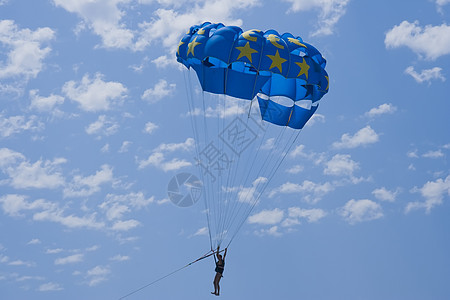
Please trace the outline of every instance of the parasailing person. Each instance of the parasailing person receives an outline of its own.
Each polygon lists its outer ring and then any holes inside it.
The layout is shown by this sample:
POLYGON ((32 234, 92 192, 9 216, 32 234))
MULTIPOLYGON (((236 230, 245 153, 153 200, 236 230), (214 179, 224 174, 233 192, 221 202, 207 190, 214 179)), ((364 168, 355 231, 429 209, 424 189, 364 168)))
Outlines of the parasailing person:
POLYGON ((213 295, 219 296, 220 292, 220 288, 219 283, 223 275, 222 275, 224 270, 225 264, 225 259, 227 252, 227 247, 225 250, 223 256, 219 254, 220 250, 220 245, 219 247, 218 245, 216 254, 217 258, 215 272, 216 272, 215 277, 213 282, 214 288, 214 292, 211 292, 211 294, 215 294, 213 295))

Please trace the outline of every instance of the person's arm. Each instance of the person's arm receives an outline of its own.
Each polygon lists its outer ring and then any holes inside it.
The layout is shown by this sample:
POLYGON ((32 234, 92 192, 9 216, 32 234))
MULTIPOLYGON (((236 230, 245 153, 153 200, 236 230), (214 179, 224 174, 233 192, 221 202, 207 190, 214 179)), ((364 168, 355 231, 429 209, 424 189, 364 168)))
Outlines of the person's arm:
POLYGON ((218 260, 219 258, 219 254, 220 246, 217 247, 216 256, 218 260))
POLYGON ((223 254, 223 259, 225 259, 227 252, 227 248, 225 248, 224 255, 223 254))

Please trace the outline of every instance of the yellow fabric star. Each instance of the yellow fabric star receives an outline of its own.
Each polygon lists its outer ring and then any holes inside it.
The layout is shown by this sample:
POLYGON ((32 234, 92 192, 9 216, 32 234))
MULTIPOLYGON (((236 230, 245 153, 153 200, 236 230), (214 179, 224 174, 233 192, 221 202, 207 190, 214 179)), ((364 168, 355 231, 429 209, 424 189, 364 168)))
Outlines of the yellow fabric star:
POLYGON ((205 33, 205 29, 202 28, 198 30, 197 33, 197 34, 202 35, 205 33))
POLYGON ((307 48, 306 45, 305 45, 298 40, 293 38, 288 38, 288 41, 302 47, 307 48))
POLYGON ((327 86, 325 90, 328 91, 329 87, 329 78, 330 77, 326 76, 325 77, 327 81, 327 86))
POLYGON ((179 55, 180 55, 179 50, 180 46, 184 44, 184 42, 180 41, 178 46, 177 53, 179 55))
POLYGON ((276 50, 276 54, 274 55, 267 55, 272 61, 271 66, 268 68, 271 69, 275 67, 279 69, 280 73, 282 73, 282 63, 286 62, 287 60, 283 58, 280 57, 278 50, 276 50))
POLYGON ((278 41, 280 41, 280 38, 274 34, 270 34, 267 36, 267 40, 269 40, 272 44, 273 45, 278 48, 280 49, 284 49, 284 46, 279 44, 278 41))
POLYGON ((304 60, 300 63, 298 62, 294 63, 297 64, 300 68, 300 70, 297 76, 298 77, 302 76, 300 75, 305 75, 307 80, 308 78, 308 72, 310 67, 306 62, 304 58, 301 59, 304 60))
POLYGON ((236 47, 236 49, 240 51, 240 53, 237 59, 238 60, 242 57, 246 56, 245 57, 252 63, 252 58, 251 54, 259 52, 256 50, 251 48, 249 44, 249 42, 247 42, 245 46, 241 47, 236 47))
POLYGON ((253 30, 249 30, 243 33, 242 32, 242 37, 246 39, 247 40, 255 42, 257 41, 257 37, 249 35, 252 34, 253 34, 261 32, 262 31, 258 30, 252 29, 253 30))
POLYGON ((196 56, 194 54, 194 48, 200 44, 201 44, 200 42, 196 42, 197 37, 195 37, 193 41, 188 44, 188 50, 187 55, 189 55, 189 53, 192 53, 192 56, 196 56))

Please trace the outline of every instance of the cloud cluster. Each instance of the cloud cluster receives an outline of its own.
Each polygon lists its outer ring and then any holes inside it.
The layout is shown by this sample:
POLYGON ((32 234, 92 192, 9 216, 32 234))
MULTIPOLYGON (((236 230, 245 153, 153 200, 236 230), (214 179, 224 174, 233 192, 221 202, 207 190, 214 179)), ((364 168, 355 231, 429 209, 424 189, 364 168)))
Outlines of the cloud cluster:
POLYGON ((435 60, 441 56, 450 54, 450 26, 444 23, 444 24, 437 26, 427 25, 424 27, 420 26, 418 20, 411 23, 407 21, 404 21, 395 26, 386 33, 385 38, 385 44, 386 48, 396 48, 405 46, 409 48, 419 56, 431 60, 435 60))
POLYGON ((416 82, 421 83, 426 82, 430 83, 430 81, 434 79, 438 79, 444 82, 446 79, 442 73, 442 68, 438 67, 434 67, 430 69, 425 69, 423 70, 419 73, 415 70, 413 66, 410 66, 406 68, 404 72, 412 77, 416 82))
POLYGON ((348 222, 353 225, 360 222, 369 221, 378 219, 384 216, 381 205, 373 201, 368 199, 356 200, 352 199, 346 203, 343 207, 339 209, 339 214, 348 222))
POLYGON ((445 178, 440 178, 434 181, 429 181, 420 188, 416 187, 411 191, 415 193, 420 193, 425 200, 423 201, 419 201, 409 202, 405 208, 405 212, 408 213, 414 210, 420 209, 424 209, 429 214, 434 207, 442 204, 444 198, 450 196, 450 175, 445 178))
POLYGON ((0 20, 0 43, 9 49, 5 61, 0 61, 0 79, 21 78, 26 81, 31 78, 35 78, 43 68, 43 60, 48 56, 51 51, 50 46, 43 46, 55 38, 55 32, 51 29, 47 27, 34 30, 28 29, 20 29, 13 20, 0 20))
POLYGON ((87 74, 78 82, 72 80, 65 83, 62 89, 63 92, 67 98, 79 104, 80 109, 91 112, 104 111, 111 109, 115 105, 120 105, 127 92, 127 88, 120 83, 111 81, 108 82, 103 80, 104 75, 100 73, 96 73, 94 77, 92 78, 87 74))
POLYGON ((337 149, 350 149, 375 143, 379 141, 379 135, 368 125, 357 132, 353 135, 346 133, 341 136, 341 140, 332 144, 333 147, 337 149))
POLYGON ((161 144, 153 150, 151 155, 146 159, 138 160, 138 166, 140 170, 149 166, 153 166, 158 168, 166 172, 169 171, 178 170, 184 167, 191 166, 192 163, 184 159, 176 158, 172 158, 170 161, 165 158, 171 153, 178 151, 186 151, 188 152, 194 150, 194 139, 188 137, 185 142, 179 143, 171 143, 167 144, 165 143, 161 144))
POLYGON ((334 33, 334 28, 339 20, 346 12, 346 8, 350 0, 285 0, 283 1, 291 3, 290 11, 296 12, 300 11, 319 10, 318 24, 317 25, 318 29, 312 33, 313 36, 318 35, 330 35, 334 33))
POLYGON ((263 210, 248 217, 248 223, 264 226, 271 226, 267 229, 263 228, 255 232, 258 235, 266 235, 279 236, 283 234, 282 229, 289 231, 295 226, 301 224, 301 219, 305 220, 309 223, 314 223, 319 221, 327 215, 327 214, 324 210, 315 208, 313 209, 306 209, 298 207, 290 207, 286 210, 284 210, 277 208, 270 210, 263 210))

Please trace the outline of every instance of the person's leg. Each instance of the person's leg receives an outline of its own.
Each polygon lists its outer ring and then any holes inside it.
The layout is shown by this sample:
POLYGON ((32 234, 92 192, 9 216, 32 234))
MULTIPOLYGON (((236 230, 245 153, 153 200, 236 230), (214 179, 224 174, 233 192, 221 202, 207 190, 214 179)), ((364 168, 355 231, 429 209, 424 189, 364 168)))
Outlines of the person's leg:
POLYGON ((217 284, 217 291, 216 295, 219 296, 220 292, 220 287, 219 283, 222 276, 220 276, 222 275, 218 273, 219 277, 218 275, 217 284))
POLYGON ((220 274, 218 273, 216 273, 213 283, 214 287, 214 292, 210 292, 213 294, 217 294, 218 290, 218 281, 220 278, 220 274))

